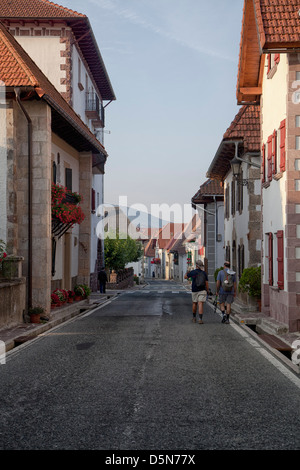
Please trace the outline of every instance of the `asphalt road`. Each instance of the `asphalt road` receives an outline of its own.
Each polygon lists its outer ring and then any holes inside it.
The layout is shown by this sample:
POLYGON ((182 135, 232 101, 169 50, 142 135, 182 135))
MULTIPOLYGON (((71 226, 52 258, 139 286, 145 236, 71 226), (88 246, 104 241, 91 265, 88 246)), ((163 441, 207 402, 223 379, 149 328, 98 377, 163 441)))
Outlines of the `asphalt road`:
POLYGON ((300 450, 299 420, 300 400, 300 379, 270 360, 269 355, 234 324, 224 325, 211 306, 205 305, 204 325, 192 323, 191 296, 183 287, 172 282, 151 281, 149 288, 120 295, 104 307, 64 324, 9 354, 5 365, 0 365, 0 417, 0 450, 146 450, 161 451, 232 450, 300 450))

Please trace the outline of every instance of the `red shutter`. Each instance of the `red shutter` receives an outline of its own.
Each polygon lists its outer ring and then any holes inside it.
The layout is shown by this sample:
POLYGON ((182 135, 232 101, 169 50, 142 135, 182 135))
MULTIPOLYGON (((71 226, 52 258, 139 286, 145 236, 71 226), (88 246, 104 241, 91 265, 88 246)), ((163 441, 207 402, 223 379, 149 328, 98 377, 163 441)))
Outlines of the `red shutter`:
POLYGON ((266 182, 265 181, 265 144, 263 144, 262 149, 262 163, 261 167, 262 167, 261 171, 261 175, 262 183, 266 182))
POLYGON ((280 171, 285 171, 286 167, 286 120, 285 120, 281 122, 280 127, 280 171))
POLYGON ((275 175, 277 172, 277 132, 278 131, 274 130, 273 137, 273 155, 272 153, 273 159, 273 174, 275 175))
POLYGON ((278 231, 277 234, 277 249, 278 255, 277 259, 278 265, 278 288, 282 290, 284 289, 284 242, 283 231, 278 231))
POLYGON ((280 54, 275 54, 274 60, 277 65, 280 61, 280 54))
POLYGON ((272 159, 273 151, 272 146, 273 140, 273 136, 270 136, 268 139, 267 143, 268 147, 268 152, 267 156, 268 164, 268 181, 271 181, 272 179, 272 159))
POLYGON ((269 285, 272 286, 273 284, 273 235, 274 234, 270 233, 267 235, 269 236, 268 243, 268 250, 269 268, 269 285))

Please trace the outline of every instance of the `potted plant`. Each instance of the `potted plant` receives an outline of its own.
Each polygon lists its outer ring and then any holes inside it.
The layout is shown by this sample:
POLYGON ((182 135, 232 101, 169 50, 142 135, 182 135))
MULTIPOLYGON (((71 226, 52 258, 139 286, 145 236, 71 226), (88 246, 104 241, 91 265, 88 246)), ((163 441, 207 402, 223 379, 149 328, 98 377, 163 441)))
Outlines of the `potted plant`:
POLYGON ((52 293, 51 296, 51 308, 54 308, 60 305, 60 300, 57 294, 56 293, 52 293))
POLYGON ((29 308, 28 313, 29 314, 31 323, 40 323, 40 317, 44 312, 44 308, 37 306, 35 307, 33 307, 29 308))
POLYGON ((68 294, 66 290, 62 289, 55 289, 53 292, 53 294, 56 294, 58 296, 60 304, 63 304, 67 302, 68 300, 68 294))
POLYGON ((75 292, 72 290, 68 290, 68 303, 73 303, 75 296, 75 292))
POLYGON ((80 285, 76 285, 74 289, 75 295, 75 300, 78 301, 82 300, 85 296, 85 292, 82 286, 80 285))
POLYGON ((84 292, 84 297, 87 298, 90 296, 91 292, 91 291, 90 287, 85 284, 84 283, 81 287, 83 288, 84 292))
POLYGON ((261 266, 257 267, 245 268, 240 279, 239 284, 239 291, 247 294, 258 302, 259 307, 260 309, 261 291, 261 266))

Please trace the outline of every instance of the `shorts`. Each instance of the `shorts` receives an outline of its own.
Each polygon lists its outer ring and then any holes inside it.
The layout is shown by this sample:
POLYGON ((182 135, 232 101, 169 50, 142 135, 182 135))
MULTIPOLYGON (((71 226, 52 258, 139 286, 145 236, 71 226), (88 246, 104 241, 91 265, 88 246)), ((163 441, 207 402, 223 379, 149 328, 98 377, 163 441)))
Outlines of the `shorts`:
POLYGON ((193 303, 204 302, 205 302, 207 298, 207 294, 206 289, 205 291, 193 292, 192 293, 192 299, 193 303))
POLYGON ((222 303, 232 304, 234 301, 234 294, 230 293, 224 293, 219 295, 219 301, 222 305, 222 303))

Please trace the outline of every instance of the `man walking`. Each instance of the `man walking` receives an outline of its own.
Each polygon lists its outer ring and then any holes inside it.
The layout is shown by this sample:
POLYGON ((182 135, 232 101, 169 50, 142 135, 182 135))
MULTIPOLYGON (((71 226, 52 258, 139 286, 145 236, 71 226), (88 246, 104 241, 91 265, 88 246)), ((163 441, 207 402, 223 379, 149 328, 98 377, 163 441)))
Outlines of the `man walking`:
POLYGON ((192 299, 193 305, 192 303, 193 322, 196 322, 197 307, 198 307, 199 317, 199 324, 203 324, 203 309, 204 303, 207 298, 207 294, 209 291, 208 278, 207 273, 203 270, 204 266, 202 260, 196 260, 196 269, 186 273, 185 279, 192 278, 192 299))
POLYGON ((106 288, 107 276, 104 266, 100 271, 98 275, 99 284, 100 288, 100 293, 104 293, 106 292, 106 288))
POLYGON ((222 323, 229 323, 229 319, 231 312, 231 305, 233 302, 236 295, 236 276, 235 272, 230 270, 230 262, 225 261, 224 265, 223 270, 220 270, 217 277, 216 294, 219 295, 219 299, 222 316, 222 323))

